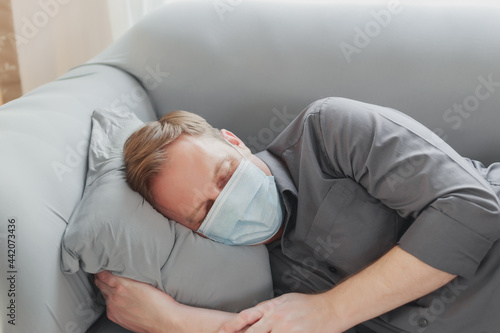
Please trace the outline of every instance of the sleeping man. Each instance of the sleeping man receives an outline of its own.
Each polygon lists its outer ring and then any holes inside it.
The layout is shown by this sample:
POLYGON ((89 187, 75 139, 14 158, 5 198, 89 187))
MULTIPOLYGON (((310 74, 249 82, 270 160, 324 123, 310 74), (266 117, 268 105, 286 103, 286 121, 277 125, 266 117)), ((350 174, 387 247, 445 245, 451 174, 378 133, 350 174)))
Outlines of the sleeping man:
POLYGON ((226 130, 217 131, 198 116, 184 111, 174 112, 141 128, 126 141, 124 153, 128 183, 165 216, 212 240, 230 245, 268 244, 274 285, 278 297, 236 314, 184 306, 149 285, 103 272, 97 275, 96 283, 105 296, 110 319, 129 329, 141 332, 343 332, 354 327, 355 332, 484 332, 493 333, 500 325, 500 246, 498 241, 500 234, 500 163, 486 168, 480 163, 463 158, 425 127, 402 113, 391 109, 340 98, 328 98, 311 103, 263 152, 253 154, 237 136, 226 130))

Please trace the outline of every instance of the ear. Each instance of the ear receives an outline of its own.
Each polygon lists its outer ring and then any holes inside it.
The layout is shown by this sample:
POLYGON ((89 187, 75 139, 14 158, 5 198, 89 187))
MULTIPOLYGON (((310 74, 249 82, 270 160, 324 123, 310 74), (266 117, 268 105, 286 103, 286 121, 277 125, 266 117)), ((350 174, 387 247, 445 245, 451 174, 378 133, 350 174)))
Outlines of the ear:
POLYGON ((247 148, 243 141, 241 140, 233 133, 232 132, 225 129, 221 129, 220 132, 223 138, 224 138, 229 142, 234 145, 240 148, 247 148))

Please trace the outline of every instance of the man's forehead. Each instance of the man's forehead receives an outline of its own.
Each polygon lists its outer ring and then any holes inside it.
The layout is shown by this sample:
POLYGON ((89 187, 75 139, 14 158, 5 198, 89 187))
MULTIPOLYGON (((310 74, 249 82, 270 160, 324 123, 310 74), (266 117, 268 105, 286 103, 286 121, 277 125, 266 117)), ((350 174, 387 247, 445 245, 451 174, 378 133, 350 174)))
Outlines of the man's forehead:
POLYGON ((188 140, 168 151, 170 162, 164 165, 160 173, 151 180, 150 189, 157 204, 162 213, 169 215, 182 213, 186 217, 192 215, 193 210, 202 204, 206 197, 206 193, 210 190, 216 180, 219 171, 224 163, 228 163, 233 159, 227 150, 222 149, 210 150, 204 149, 202 143, 196 143, 192 140, 188 140))

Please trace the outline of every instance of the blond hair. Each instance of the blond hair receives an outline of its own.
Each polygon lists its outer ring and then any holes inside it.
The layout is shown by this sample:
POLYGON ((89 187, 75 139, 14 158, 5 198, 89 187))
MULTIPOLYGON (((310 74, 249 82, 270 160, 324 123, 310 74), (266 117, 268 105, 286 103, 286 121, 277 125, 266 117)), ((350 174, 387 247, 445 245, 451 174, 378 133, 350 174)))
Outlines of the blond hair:
POLYGON ((152 178, 159 174, 162 169, 168 163, 168 155, 166 151, 167 146, 183 134, 195 136, 205 136, 209 138, 213 138, 224 141, 219 131, 207 123, 205 119, 193 113, 179 110, 167 114, 157 121, 149 122, 131 135, 126 141, 124 145, 124 154, 126 181, 133 190, 141 194, 152 206, 156 208, 156 204, 150 190, 150 182, 152 178))

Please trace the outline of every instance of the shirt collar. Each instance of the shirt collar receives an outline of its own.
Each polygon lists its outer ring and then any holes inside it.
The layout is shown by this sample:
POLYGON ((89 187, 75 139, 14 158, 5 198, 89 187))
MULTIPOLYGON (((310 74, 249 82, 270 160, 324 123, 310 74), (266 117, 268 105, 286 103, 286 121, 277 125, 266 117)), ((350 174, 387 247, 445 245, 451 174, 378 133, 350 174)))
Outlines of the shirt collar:
POLYGON ((268 245, 268 251, 270 251, 280 244, 283 240, 285 234, 290 227, 291 222, 294 211, 294 207, 296 207, 297 195, 297 189, 284 162, 275 155, 267 151, 263 151, 256 154, 256 156, 262 160, 269 168, 274 178, 284 206, 284 229, 282 238, 268 245))
POLYGON ((288 169, 283 161, 273 154, 266 150, 254 154, 263 161, 269 168, 271 172, 275 179, 280 194, 284 197, 283 193, 286 191, 290 191, 297 198, 297 190, 295 185, 288 170, 288 169))

